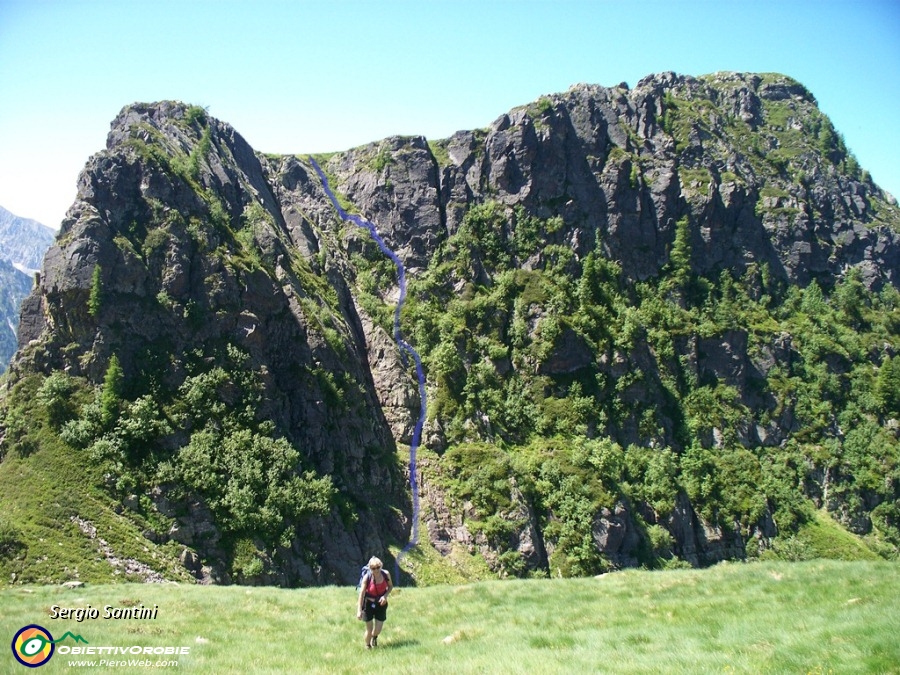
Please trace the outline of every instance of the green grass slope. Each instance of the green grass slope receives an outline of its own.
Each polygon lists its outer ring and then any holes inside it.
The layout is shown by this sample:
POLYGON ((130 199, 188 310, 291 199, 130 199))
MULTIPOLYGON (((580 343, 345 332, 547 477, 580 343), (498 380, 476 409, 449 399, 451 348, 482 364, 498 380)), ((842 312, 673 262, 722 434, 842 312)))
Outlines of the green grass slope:
MULTIPOLYGON (((900 606, 900 566, 892 563, 817 561, 798 563, 723 564, 706 570, 630 571, 582 579, 494 581, 465 585, 400 588, 393 600, 379 648, 368 653, 363 647, 363 625, 354 618, 355 589, 344 587, 285 590, 270 588, 139 585, 90 586, 72 590, 59 587, 17 587, 0 590, 0 633, 10 640, 20 627, 33 623, 45 626, 57 640, 67 631, 83 637, 91 646, 190 647, 188 655, 150 657, 151 662, 176 660, 181 673, 692 673, 900 673, 900 606), (97 608, 141 605, 158 608, 156 620, 61 620, 47 617, 52 606, 97 608)), ((41 673, 68 672, 70 660, 138 658, 102 655, 72 657, 57 652, 41 673)), ((8 650, 0 659, 0 672, 24 672, 8 650)), ((67 638, 59 645, 82 646, 67 638)), ((119 673, 143 669, 124 666, 119 673)))
MULTIPOLYGON (((172 541, 159 546, 141 535, 144 529, 161 528, 164 524, 148 522, 139 511, 153 515, 152 511, 135 503, 135 510, 125 510, 105 488, 106 477, 103 467, 90 459, 86 453, 67 446, 46 424, 47 411, 36 405, 6 409, 7 445, 10 449, 0 459, 0 584, 57 583, 68 580, 108 583, 116 581, 143 581, 155 578, 188 581, 193 579, 177 561, 182 548, 172 541)), ((26 378, 15 387, 24 401, 37 399, 37 378, 26 378)))

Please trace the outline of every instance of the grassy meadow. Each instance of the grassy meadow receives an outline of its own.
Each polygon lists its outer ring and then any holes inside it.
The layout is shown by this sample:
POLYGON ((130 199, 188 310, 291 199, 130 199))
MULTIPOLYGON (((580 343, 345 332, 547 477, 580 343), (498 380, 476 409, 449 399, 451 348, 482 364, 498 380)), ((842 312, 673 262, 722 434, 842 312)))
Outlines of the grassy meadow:
MULTIPOLYGON (((57 640, 67 631, 81 635, 92 646, 190 646, 190 655, 149 657, 151 661, 177 659, 179 666, 164 668, 170 672, 199 673, 749 673, 900 673, 900 565, 888 562, 818 560, 797 563, 769 562, 723 564, 706 570, 628 571, 581 579, 485 581, 468 584, 402 588, 393 596, 385 631, 376 650, 363 649, 363 624, 355 619, 355 590, 347 586, 292 590, 258 587, 130 584, 86 586, 72 590, 58 586, 7 587, 0 591, 0 632, 8 642, 20 627, 34 623, 45 626, 57 640), (80 607, 129 606, 159 607, 156 620, 50 620, 50 606, 80 607)), ((56 652, 40 673, 68 672, 71 661, 149 658, 129 656, 71 656, 56 652)), ((26 673, 8 650, 0 660, 0 673, 26 673)), ((118 672, 146 671, 146 667, 115 667, 118 672)), ((70 638, 58 644, 77 646, 70 638)))

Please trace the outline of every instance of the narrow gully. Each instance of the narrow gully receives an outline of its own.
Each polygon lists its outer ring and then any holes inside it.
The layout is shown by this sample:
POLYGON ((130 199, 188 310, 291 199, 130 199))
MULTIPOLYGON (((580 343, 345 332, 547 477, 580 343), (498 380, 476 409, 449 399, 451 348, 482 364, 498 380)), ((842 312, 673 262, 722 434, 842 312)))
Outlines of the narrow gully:
POLYGON ((312 156, 307 157, 320 179, 324 190, 341 219, 367 229, 381 250, 394 264, 398 271, 399 298, 394 312, 394 339, 401 351, 401 358, 404 365, 408 365, 407 354, 413 358, 417 374, 420 403, 420 411, 415 425, 410 447, 409 472, 409 480, 412 497, 412 522, 410 539, 396 558, 394 582, 399 586, 400 578, 400 561, 409 551, 418 544, 419 494, 417 476, 417 450, 419 446, 426 413, 425 375, 419 354, 403 337, 400 325, 400 316, 406 296, 406 272, 405 267, 397 254, 389 248, 378 232, 375 224, 357 214, 350 214, 341 207, 331 188, 324 172, 312 156))

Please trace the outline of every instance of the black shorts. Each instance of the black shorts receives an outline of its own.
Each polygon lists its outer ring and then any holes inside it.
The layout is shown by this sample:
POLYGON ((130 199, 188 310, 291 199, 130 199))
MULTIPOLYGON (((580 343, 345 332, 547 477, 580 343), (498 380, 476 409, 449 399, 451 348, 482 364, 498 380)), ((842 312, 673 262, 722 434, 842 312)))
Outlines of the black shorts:
POLYGON ((381 606, 376 600, 372 600, 367 597, 364 605, 365 621, 371 621, 374 619, 382 622, 386 621, 387 604, 381 606))

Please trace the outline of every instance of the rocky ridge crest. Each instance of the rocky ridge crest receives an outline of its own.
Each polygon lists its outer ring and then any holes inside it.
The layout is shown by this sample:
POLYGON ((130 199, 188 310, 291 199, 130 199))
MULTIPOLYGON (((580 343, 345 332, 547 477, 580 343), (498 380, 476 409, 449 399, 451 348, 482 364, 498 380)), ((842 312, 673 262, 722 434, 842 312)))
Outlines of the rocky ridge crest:
MULTIPOLYGON (((23 306, 15 373, 62 372, 100 386, 115 354, 136 397, 157 390, 177 392, 203 362, 220 363, 226 344, 239 349, 263 385, 256 419, 272 421, 273 434, 299 448, 304 468, 333 479, 337 496, 326 512, 296 524, 293 537, 277 546, 259 546, 264 571, 244 578, 227 566, 230 554, 218 523, 195 492, 174 501, 160 492, 154 508, 179 522, 169 534, 204 560, 206 578, 255 580, 289 585, 353 580, 357 561, 404 539, 409 530, 410 505, 403 476, 404 455, 418 403, 414 380, 390 338, 385 309, 397 298, 395 281, 366 234, 339 221, 306 158, 257 154, 233 128, 193 106, 163 102, 128 106, 114 119, 105 151, 91 158, 79 179, 78 196, 45 260, 39 284, 23 306)), ((413 276, 425 272, 461 231, 473 206, 495 204, 510 235, 529 217, 544 222, 543 243, 571 250, 574 270, 595 250, 619 266, 624 285, 656 279, 670 271, 680 221, 686 223, 690 275, 713 279, 726 270, 737 277, 762 266, 784 287, 817 283, 829 289, 852 268, 871 290, 900 283, 900 210, 861 170, 805 87, 784 76, 720 73, 699 79, 666 73, 642 79, 634 88, 579 85, 503 114, 485 129, 458 132, 446 140, 396 137, 318 159, 346 203, 375 223, 413 276)), ((672 535, 674 553, 695 565, 744 555, 748 539, 774 536, 770 513, 743 534, 730 523, 710 523, 681 492, 666 519, 624 498, 595 512, 590 530, 598 552, 616 565, 636 564, 642 540, 639 522, 663 525, 672 535)), ((424 518, 434 546, 476 548, 498 569, 503 548, 518 552, 529 569, 548 569, 555 542, 540 531, 547 518, 523 491, 514 488, 504 520, 520 524, 504 546, 466 527, 475 507, 447 508, 452 499, 440 475, 425 475, 424 518)), ((677 350, 692 373, 734 386, 747 406, 764 406, 756 382, 791 356, 790 337, 752 354, 745 329, 722 335, 678 337, 677 350)), ((660 358, 645 344, 600 354, 580 332, 566 328, 535 371, 559 382, 587 368, 614 382, 633 372, 654 373, 660 358)), ((621 443, 678 445, 677 424, 663 417, 658 437, 647 438, 636 419, 588 434, 611 434, 621 443)), ((786 415, 740 431, 747 445, 778 445, 796 430, 786 415)), ((622 392, 623 405, 666 407, 660 386, 638 383, 622 392)), ((425 443, 438 456, 454 443, 440 414, 430 416, 425 443)), ((511 265, 524 271, 547 269, 550 248, 518 251, 511 265)), ((177 428, 153 442, 170 455, 187 446, 195 429, 177 428)), ((458 279, 458 287, 494 284, 489 263, 474 259, 471 279, 458 279)), ((501 376, 521 368, 505 355, 493 363, 501 376)), ((488 422, 475 422, 473 438, 492 440, 488 422)), ((550 310, 531 315, 532 334, 550 310)), ((440 394, 432 372, 429 378, 430 398, 440 394)))

